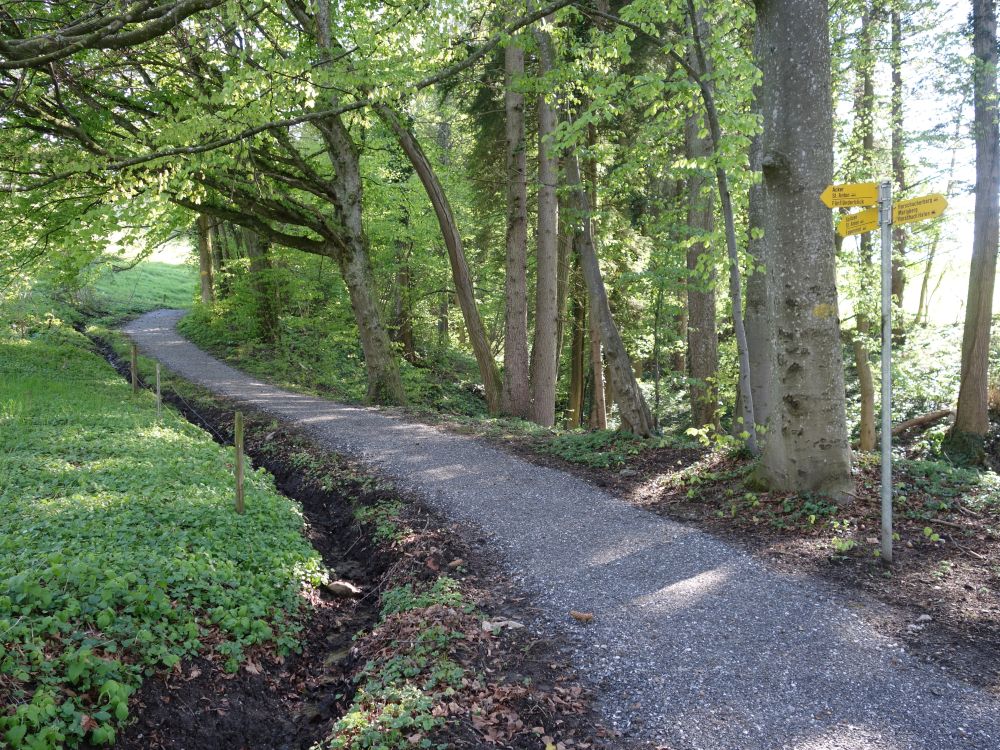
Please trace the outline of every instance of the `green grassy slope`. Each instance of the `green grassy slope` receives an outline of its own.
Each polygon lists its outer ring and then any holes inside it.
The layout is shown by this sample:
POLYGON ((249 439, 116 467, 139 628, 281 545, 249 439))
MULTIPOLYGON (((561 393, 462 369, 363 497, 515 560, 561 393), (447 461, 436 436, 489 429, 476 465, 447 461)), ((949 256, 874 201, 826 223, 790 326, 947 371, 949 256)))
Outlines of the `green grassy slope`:
POLYGON ((238 517, 232 509, 232 453, 167 408, 158 423, 152 395, 134 394, 90 347, 88 340, 54 318, 13 322, 0 314, 0 706, 0 746, 41 748, 74 747, 84 741, 109 744, 128 717, 128 698, 146 674, 172 666, 186 655, 205 654, 235 670, 247 646, 262 643, 279 650, 293 649, 304 605, 303 589, 320 582, 322 563, 302 534, 301 509, 275 491, 271 477, 260 471, 247 476, 247 513, 238 517))

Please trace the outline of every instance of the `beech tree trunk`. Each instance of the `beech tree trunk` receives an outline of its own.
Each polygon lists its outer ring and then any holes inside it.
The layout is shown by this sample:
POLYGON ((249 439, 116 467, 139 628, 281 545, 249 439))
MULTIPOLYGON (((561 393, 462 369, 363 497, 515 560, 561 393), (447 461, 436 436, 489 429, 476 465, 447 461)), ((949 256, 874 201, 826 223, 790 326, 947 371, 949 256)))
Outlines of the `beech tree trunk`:
POLYGON ((412 282, 409 261, 409 249, 401 241, 397 246, 396 264, 397 268, 395 283, 396 290, 393 321, 394 340, 401 344, 404 358, 411 362, 416 361, 416 350, 410 298, 412 282))
POLYGON ((585 291, 583 287, 578 264, 574 264, 573 275, 571 347, 570 362, 570 377, 566 424, 567 429, 575 429, 581 426, 584 393, 586 318, 585 291))
POLYGON ((569 291, 573 253, 572 245, 573 241, 573 235, 569 223, 565 218, 564 199, 559 196, 558 201, 559 226, 558 245, 557 290, 556 359, 557 372, 558 374, 559 362, 563 350, 565 326, 568 311, 569 291))
POLYGON ((771 409, 760 477, 775 490, 819 492, 840 501, 853 495, 850 449, 847 431, 833 236, 830 212, 817 197, 833 179, 833 117, 827 0, 755 0, 762 43, 758 66, 762 69, 761 108, 763 115, 763 185, 765 208, 763 221, 766 271, 773 352, 771 409))
POLYGON ((210 231, 210 218, 204 214, 199 214, 196 221, 197 226, 200 281, 200 296, 202 304, 211 304, 214 300, 212 265, 212 245, 210 231))
MULTIPOLYGON (((710 425, 717 430, 719 425, 717 388, 715 382, 718 370, 718 335, 716 325, 716 276, 710 247, 705 240, 714 230, 714 202, 708 176, 698 168, 687 180, 688 201, 687 224, 692 235, 700 238, 690 244, 687 253, 687 362, 690 379, 689 392, 692 425, 698 428, 710 425)), ((708 137, 698 137, 702 125, 700 116, 689 116, 685 128, 685 142, 688 159, 703 161, 712 155, 712 144, 708 137)))
MULTIPOLYGON (((538 209, 535 311, 535 327, 531 358, 531 381, 532 419, 540 425, 551 427, 555 422, 555 400, 558 371, 559 311, 559 222, 557 189, 558 179, 558 158, 555 154, 552 140, 557 124, 556 112, 542 93, 537 99, 538 127, 538 209)), ((553 68, 553 51, 548 34, 536 29, 535 36, 539 50, 539 75, 543 76, 553 68)))
POLYGON ((531 417, 529 367, 527 336, 527 202, 524 112, 524 96, 514 88, 524 74, 524 50, 513 41, 505 49, 505 87, 507 203, 504 362, 501 408, 504 413, 527 419, 531 417))
MULTIPOLYGON (((876 450, 875 404, 875 392, 867 337, 871 329, 870 321, 865 311, 871 301, 872 255, 872 234, 862 234, 859 241, 860 289, 860 300, 856 316, 856 329, 852 341, 852 349, 859 381, 860 402, 859 450, 866 452, 876 450)), ((874 112, 875 98, 873 82, 874 66, 872 9, 866 5, 862 13, 858 59, 855 65, 860 79, 855 98, 854 155, 856 178, 859 182, 873 179, 874 133, 874 112)), ((892 157, 895 163, 895 150, 892 157)))
POLYGON ((368 379, 367 402, 381 404, 403 404, 406 400, 398 367, 398 363, 385 326, 375 293, 368 243, 362 219, 362 200, 363 190, 358 149, 341 119, 335 116, 315 123, 326 144, 329 157, 334 167, 333 191, 336 198, 337 218, 343 230, 341 242, 330 242, 331 255, 337 263, 348 289, 364 355, 368 379))
POLYGON ((973 0, 974 62, 974 129, 976 148, 976 177, 973 245, 963 338, 960 385, 955 422, 945 446, 954 457, 977 459, 982 451, 982 440, 989 428, 987 393, 988 381, 988 361, 998 244, 998 195, 1000 191, 1000 162, 998 151, 997 69, 996 7, 993 0, 973 0))
POLYGON ((580 179, 579 164, 574 154, 566 157, 566 183, 574 195, 581 235, 579 246, 581 267, 588 292, 590 316, 596 321, 610 369, 613 390, 618 404, 622 428, 642 437, 648 437, 653 434, 654 426, 651 414, 634 376, 629 357, 615 322, 612 317, 593 239, 589 196, 580 179))
POLYGON ((591 407, 589 415, 589 426, 593 429, 607 429, 607 407, 604 370, 601 345, 601 336, 593 316, 591 316, 589 328, 589 336, 590 366, 592 375, 591 380, 593 389, 591 407))
POLYGON ((411 162, 427 193, 435 212, 448 252, 456 294, 483 383, 489 412, 494 415, 500 411, 500 377, 478 309, 461 237, 447 196, 432 166, 412 132, 401 123, 397 114, 385 105, 377 105, 376 110, 393 132, 411 162))
MULTIPOLYGON (((772 322, 769 312, 767 295, 765 249, 763 238, 766 209, 762 178, 763 140, 761 134, 755 134, 751 140, 749 152, 749 167, 758 179, 750 185, 748 199, 748 224, 747 253, 752 261, 746 281, 745 329, 747 337, 750 368, 749 382, 754 404, 754 418, 758 426, 765 427, 769 421, 771 410, 770 398, 773 355, 770 333, 772 322)), ((754 58, 759 60, 762 56, 763 36, 758 25, 755 29, 753 44, 754 58)), ((754 87, 752 113, 761 115, 760 96, 760 85, 754 87)))

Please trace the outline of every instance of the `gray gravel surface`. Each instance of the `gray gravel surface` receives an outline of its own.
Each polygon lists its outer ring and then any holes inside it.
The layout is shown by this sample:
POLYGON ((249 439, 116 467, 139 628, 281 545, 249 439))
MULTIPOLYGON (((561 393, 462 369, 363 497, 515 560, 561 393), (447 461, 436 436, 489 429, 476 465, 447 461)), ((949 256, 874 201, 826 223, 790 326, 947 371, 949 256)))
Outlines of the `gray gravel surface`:
POLYGON ((564 472, 536 466, 466 437, 363 408, 286 391, 230 368, 183 339, 174 329, 183 312, 155 311, 136 320, 125 329, 142 350, 184 378, 301 427, 330 449, 361 459, 452 518, 472 526, 500 550, 508 570, 547 616, 536 627, 568 637, 574 661, 597 688, 602 715, 626 736, 655 741, 672 750, 807 750, 1000 749, 1000 700, 910 656, 902 646, 876 633, 821 582, 771 571, 755 559, 706 534, 633 507, 564 472), (584 626, 567 615, 570 609, 595 613, 593 622, 584 626))

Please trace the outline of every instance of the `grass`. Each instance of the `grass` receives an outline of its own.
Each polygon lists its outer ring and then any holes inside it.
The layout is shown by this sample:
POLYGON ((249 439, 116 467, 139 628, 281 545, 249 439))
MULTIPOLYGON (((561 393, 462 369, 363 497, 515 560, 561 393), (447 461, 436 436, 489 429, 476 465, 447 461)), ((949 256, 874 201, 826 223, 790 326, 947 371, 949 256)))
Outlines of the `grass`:
POLYGON ((251 646, 284 652, 295 648, 304 606, 304 589, 319 584, 326 571, 304 537, 301 509, 278 493, 265 472, 251 472, 247 478, 247 513, 239 517, 232 511, 232 454, 168 408, 158 423, 152 395, 135 394, 90 347, 87 339, 49 312, 47 317, 3 321, 0 350, 0 702, 8 708, 0 716, 0 745, 38 749, 111 744, 129 716, 129 698, 147 675, 173 667, 183 658, 199 654, 235 671, 251 646))
POLYGON ((159 308, 189 308, 193 303, 198 281, 198 272, 195 266, 174 255, 166 255, 159 259, 146 260, 127 270, 115 271, 112 266, 102 265, 93 281, 76 293, 74 303, 84 311, 114 321, 159 308))

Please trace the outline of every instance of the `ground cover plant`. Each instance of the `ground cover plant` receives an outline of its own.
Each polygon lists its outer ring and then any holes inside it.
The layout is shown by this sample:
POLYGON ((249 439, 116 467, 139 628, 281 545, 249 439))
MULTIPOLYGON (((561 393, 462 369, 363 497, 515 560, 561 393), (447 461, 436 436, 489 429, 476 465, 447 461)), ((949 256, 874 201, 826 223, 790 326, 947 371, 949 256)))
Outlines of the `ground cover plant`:
POLYGON ((232 455, 169 408, 158 422, 153 397, 145 392, 133 397, 128 386, 90 347, 88 340, 51 314, 44 318, 5 320, 0 338, 0 648, 0 733, 5 745, 38 749, 110 744, 129 717, 129 698, 146 675, 176 667, 183 658, 199 654, 232 671, 255 646, 282 653, 296 648, 305 604, 304 591, 321 583, 326 571, 302 534, 300 508, 276 492, 272 480, 263 472, 248 473, 246 515, 232 512, 232 455))

